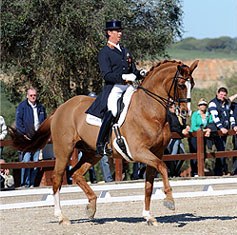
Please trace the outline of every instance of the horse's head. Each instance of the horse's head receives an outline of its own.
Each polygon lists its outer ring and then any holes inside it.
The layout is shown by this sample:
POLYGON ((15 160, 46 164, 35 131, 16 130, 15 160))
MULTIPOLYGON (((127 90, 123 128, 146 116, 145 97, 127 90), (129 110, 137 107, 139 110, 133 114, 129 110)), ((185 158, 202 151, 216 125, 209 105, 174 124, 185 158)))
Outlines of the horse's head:
POLYGON ((176 107, 179 111, 179 115, 185 118, 187 114, 191 115, 191 91, 195 84, 192 75, 193 72, 197 66, 199 61, 197 60, 195 61, 194 61, 192 65, 189 67, 186 65, 182 64, 178 64, 175 76, 173 79, 172 85, 174 89, 173 90, 171 97, 175 103, 176 107))
POLYGON ((170 61, 166 60, 152 67, 148 74, 142 83, 142 86, 137 87, 145 91, 145 93, 163 105, 163 107, 169 107, 170 103, 174 103, 177 111, 181 116, 185 117, 191 114, 191 90, 194 85, 194 80, 192 76, 193 71, 197 66, 199 61, 197 60, 189 67, 181 62, 175 61, 170 61))

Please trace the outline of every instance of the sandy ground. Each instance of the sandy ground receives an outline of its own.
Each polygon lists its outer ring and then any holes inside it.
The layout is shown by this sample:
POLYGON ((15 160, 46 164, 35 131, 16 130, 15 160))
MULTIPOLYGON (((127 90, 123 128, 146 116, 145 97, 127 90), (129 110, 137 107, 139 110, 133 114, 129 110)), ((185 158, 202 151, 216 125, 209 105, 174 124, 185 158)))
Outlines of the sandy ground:
POLYGON ((180 234, 184 235, 189 234, 206 234, 210 235, 223 234, 237 234, 237 195, 226 196, 204 197, 174 199, 176 203, 176 212, 170 211, 163 206, 163 200, 153 200, 151 209, 158 222, 158 227, 148 226, 142 216, 143 202, 139 201, 129 202, 97 204, 97 212, 93 220, 88 220, 85 213, 85 205, 73 206, 64 206, 63 211, 71 221, 71 225, 68 226, 58 225, 57 219, 53 215, 53 207, 46 207, 19 209, 0 210, 1 235, 9 235, 23 234, 26 235, 34 234, 38 235, 95 235, 99 234, 114 235, 155 235, 160 234, 175 235, 180 234))

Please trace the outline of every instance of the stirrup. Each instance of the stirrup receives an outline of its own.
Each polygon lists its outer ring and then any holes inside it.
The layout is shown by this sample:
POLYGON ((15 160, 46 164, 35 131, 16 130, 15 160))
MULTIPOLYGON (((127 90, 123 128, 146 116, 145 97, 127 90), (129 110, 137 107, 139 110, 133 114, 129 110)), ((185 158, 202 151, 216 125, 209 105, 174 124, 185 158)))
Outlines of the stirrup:
POLYGON ((107 156, 111 156, 113 151, 111 150, 113 149, 108 148, 106 143, 106 145, 100 144, 101 145, 97 145, 96 149, 96 153, 102 156, 107 155, 107 156))

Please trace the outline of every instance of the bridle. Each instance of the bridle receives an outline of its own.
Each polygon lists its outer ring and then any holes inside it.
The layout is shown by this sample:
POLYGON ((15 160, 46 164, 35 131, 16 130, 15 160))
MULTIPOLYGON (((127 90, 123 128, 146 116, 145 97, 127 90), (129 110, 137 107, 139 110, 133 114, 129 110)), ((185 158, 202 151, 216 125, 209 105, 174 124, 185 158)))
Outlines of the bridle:
MULTIPOLYGON (((175 103, 177 108, 179 108, 181 103, 191 103, 191 97, 181 98, 179 96, 177 91, 178 87, 180 84, 178 83, 179 79, 181 79, 185 80, 185 83, 189 83, 191 87, 191 82, 189 77, 186 78, 182 76, 179 70, 177 69, 171 85, 168 92, 168 98, 165 98, 161 96, 156 94, 145 88, 141 85, 137 84, 135 87, 142 90, 148 95, 152 98, 154 99, 167 109, 169 108, 171 104, 175 103), (171 96, 171 92, 173 88, 174 90, 174 94, 175 95, 171 96)), ((182 64, 181 68, 183 66, 182 64)), ((183 84, 184 86, 186 85, 184 84, 183 84)))

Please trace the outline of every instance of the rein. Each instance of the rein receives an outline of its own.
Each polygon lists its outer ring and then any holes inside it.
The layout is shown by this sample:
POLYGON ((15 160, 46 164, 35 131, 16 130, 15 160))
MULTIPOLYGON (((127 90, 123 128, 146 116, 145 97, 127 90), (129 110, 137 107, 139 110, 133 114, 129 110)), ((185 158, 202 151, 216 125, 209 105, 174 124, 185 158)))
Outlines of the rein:
POLYGON ((168 103, 170 102, 169 99, 168 97, 168 99, 158 95, 152 92, 140 85, 138 85, 137 88, 142 90, 148 95, 160 103, 162 103, 160 104, 166 108, 168 103), (164 103, 161 102, 166 102, 164 103))
POLYGON ((180 75, 178 70, 177 70, 174 77, 168 93, 168 98, 165 98, 154 93, 140 85, 137 85, 136 88, 143 90, 145 93, 160 103, 163 107, 168 108, 168 107, 171 102, 171 100, 172 98, 173 102, 179 103, 178 104, 179 107, 179 104, 184 102, 186 103, 191 102, 191 98, 178 98, 177 91, 177 87, 178 83, 177 82, 179 78, 183 79, 186 81, 188 81, 189 80, 181 76, 178 75, 180 75), (170 94, 173 87, 174 87, 174 97, 170 97, 172 96, 170 94))

